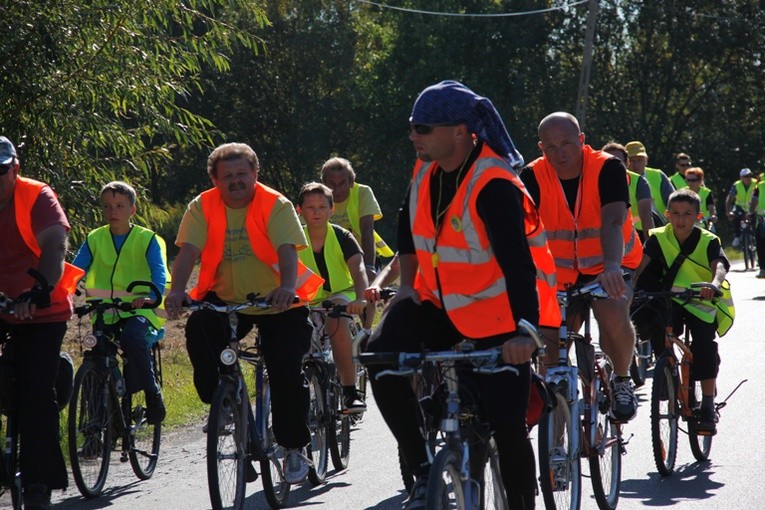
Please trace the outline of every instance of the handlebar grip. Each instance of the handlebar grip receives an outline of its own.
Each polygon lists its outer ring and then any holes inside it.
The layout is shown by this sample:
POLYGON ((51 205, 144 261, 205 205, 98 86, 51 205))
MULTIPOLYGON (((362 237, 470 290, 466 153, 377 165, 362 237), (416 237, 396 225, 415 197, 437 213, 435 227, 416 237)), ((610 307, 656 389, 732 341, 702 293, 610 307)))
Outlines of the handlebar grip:
MULTIPOLYGON (((153 282, 147 281, 133 281, 128 286, 126 290, 128 293, 132 292, 135 287, 148 287, 150 290, 150 298, 154 300, 154 303, 150 304, 145 304, 140 308, 147 309, 153 309, 158 307, 162 302, 162 296, 157 286, 153 282)), ((128 308, 123 308, 123 304, 120 304, 119 309, 126 311, 132 309, 132 305, 128 308)))

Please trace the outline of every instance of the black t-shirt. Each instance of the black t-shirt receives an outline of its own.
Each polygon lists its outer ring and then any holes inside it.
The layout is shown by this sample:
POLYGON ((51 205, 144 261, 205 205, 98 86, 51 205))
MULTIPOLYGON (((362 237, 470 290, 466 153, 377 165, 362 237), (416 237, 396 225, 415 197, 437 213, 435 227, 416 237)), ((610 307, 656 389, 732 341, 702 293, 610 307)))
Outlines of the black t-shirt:
MULTIPOLYGON (((626 168, 622 162, 616 158, 611 158, 605 162, 599 176, 598 184, 601 206, 615 202, 624 202, 628 209, 630 205, 629 190, 626 174, 626 168)), ((537 207, 541 207, 541 202, 544 198, 540 196, 540 189, 533 170, 526 166, 521 173, 521 178, 537 207)), ((573 179, 560 180, 570 210, 574 213, 579 184, 581 175, 573 179)))
MULTIPOLYGON (((644 290, 662 290, 661 279, 668 272, 669 267, 665 259, 658 240, 657 236, 650 236, 646 241, 644 245, 644 256, 650 257, 650 261, 642 273, 638 282, 636 288, 644 290)), ((718 239, 713 239, 709 244, 707 248, 707 257, 710 262, 717 259, 721 259, 727 271, 730 269, 730 264, 724 252, 718 239)), ((695 248, 701 237, 701 228, 695 227, 688 238, 681 246, 681 249, 689 242, 691 247, 695 248)))
MULTIPOLYGON (((346 262, 352 257, 357 254, 363 253, 359 244, 351 232, 335 224, 329 224, 334 231, 340 245, 344 259, 346 262)), ((325 280, 323 287, 324 290, 331 292, 329 272, 324 255, 324 244, 319 251, 313 251, 314 258, 321 277, 325 280)))
MULTIPOLYGON (((486 184, 476 199, 478 214, 486 229, 491 249, 504 275, 511 308, 516 319, 524 318, 533 324, 539 324, 539 305, 536 293, 536 270, 526 238, 523 216, 523 193, 512 183, 504 179, 493 179, 486 184)), ((457 177, 462 181, 466 173, 457 171, 447 172, 437 168, 431 181, 431 209, 434 222, 446 211, 454 196, 458 186, 457 177)), ((407 193, 399 213, 398 236, 399 254, 416 254, 410 226, 409 207, 410 189, 407 193)), ((481 152, 482 144, 478 143, 466 162, 464 167, 468 170, 481 152)), ((448 224, 442 228, 450 228, 448 224)), ((440 218, 441 224, 445 220, 440 218)))

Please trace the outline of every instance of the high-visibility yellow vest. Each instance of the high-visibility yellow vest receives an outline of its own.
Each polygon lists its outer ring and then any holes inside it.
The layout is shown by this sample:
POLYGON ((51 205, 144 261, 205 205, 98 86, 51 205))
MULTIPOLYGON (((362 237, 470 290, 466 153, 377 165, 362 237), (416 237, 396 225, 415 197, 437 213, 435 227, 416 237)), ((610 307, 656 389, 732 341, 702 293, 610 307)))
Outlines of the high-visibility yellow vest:
MULTIPOLYGON (((358 183, 354 183, 349 195, 347 207, 348 220, 352 226, 351 230, 361 244, 360 218, 359 215, 359 192, 360 188, 358 183)), ((384 240, 379 235, 375 230, 373 232, 375 247, 377 255, 384 257, 393 257, 394 253, 384 240)))
MULTIPOLYGON (((90 232, 86 241, 92 255, 92 262, 85 281, 86 296, 99 298, 109 301, 119 297, 122 301, 130 301, 145 294, 148 290, 145 286, 137 287, 129 294, 126 290, 130 283, 137 280, 151 281, 151 272, 146 255, 152 239, 156 239, 160 249, 162 258, 166 261, 166 245, 162 237, 141 226, 133 225, 119 252, 116 250, 109 225, 105 225, 90 232)), ((145 317, 158 330, 162 328, 166 320, 163 300, 158 307, 153 309, 138 309, 127 311, 109 310, 104 317, 106 324, 113 324, 122 319, 139 315, 145 317)), ((166 280, 169 284, 170 277, 166 266, 166 280)))
MULTIPOLYGON (((313 304, 320 303, 331 295, 340 292, 346 293, 350 291, 355 296, 354 282, 335 231, 333 224, 328 224, 323 248, 324 258, 328 271, 330 291, 327 291, 322 285, 311 303, 313 304)), ((308 243, 308 248, 298 251, 299 259, 312 271, 318 275, 320 273, 311 243, 308 227, 303 227, 308 243)))
MULTIPOLYGON (((693 300, 687 303, 679 299, 673 299, 692 314, 707 323, 717 322, 717 332, 719 336, 725 335, 732 325, 735 317, 735 310, 731 295, 729 282, 725 280, 722 286, 723 295, 711 301, 703 300, 693 300)), ((691 283, 702 282, 710 282, 713 276, 707 254, 707 249, 711 241, 719 238, 707 230, 701 229, 701 238, 691 253, 682 264, 672 285, 672 291, 682 291, 690 287, 691 283)), ((663 254, 667 268, 671 267, 680 252, 680 246, 673 232, 671 223, 661 227, 650 230, 651 234, 656 236, 663 254)))

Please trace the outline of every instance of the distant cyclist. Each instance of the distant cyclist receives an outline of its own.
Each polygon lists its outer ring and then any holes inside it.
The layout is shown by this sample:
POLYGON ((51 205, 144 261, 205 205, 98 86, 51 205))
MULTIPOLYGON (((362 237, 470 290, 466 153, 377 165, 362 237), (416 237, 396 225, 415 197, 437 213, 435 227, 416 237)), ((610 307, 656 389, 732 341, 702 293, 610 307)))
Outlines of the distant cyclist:
POLYGON ((733 247, 738 247, 741 242, 741 219, 749 210, 753 194, 756 188, 753 172, 748 168, 744 168, 739 171, 740 178, 732 184, 727 196, 725 204, 727 217, 733 223, 734 229, 734 238, 732 244, 733 247))

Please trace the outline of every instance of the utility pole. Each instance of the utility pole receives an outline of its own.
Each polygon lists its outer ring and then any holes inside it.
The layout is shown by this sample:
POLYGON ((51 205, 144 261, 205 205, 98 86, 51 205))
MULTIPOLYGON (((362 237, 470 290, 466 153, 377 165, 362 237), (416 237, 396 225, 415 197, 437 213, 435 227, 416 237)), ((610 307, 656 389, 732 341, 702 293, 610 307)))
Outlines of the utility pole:
POLYGON ((580 76, 575 116, 578 120, 580 124, 580 128, 583 132, 585 128, 586 113, 588 100, 590 79, 591 75, 592 57, 597 16, 599 4, 599 0, 589 0, 588 15, 586 27, 583 62, 580 76))

